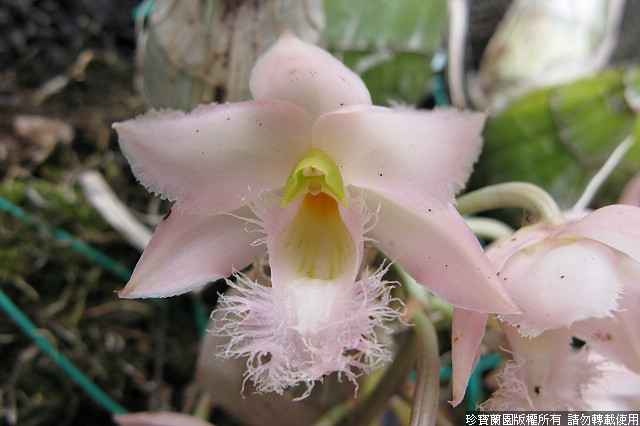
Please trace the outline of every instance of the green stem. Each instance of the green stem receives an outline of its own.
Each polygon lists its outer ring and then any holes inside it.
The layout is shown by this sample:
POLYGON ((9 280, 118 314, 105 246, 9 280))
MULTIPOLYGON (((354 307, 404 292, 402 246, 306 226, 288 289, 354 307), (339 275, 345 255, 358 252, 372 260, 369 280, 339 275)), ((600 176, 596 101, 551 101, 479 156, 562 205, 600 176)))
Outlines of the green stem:
POLYGON ((412 316, 411 321, 415 328, 415 333, 418 343, 417 374, 410 421, 410 426, 435 425, 438 417, 440 370, 439 354, 437 334, 435 329, 427 314, 423 311, 418 311, 412 316))
POLYGON ((0 306, 24 333, 28 335, 37 346, 47 355, 74 381, 97 403, 113 414, 125 414, 129 412, 113 400, 99 388, 71 362, 68 358, 58 351, 46 337, 38 331, 38 329, 8 297, 0 288, 0 306))
POLYGON ((399 349, 393 362, 383 376, 378 385, 366 398, 361 405, 354 407, 354 415, 357 420, 356 425, 366 426, 370 425, 383 408, 387 405, 387 401, 395 394, 396 394, 411 372, 415 364, 418 349, 417 340, 411 333, 404 343, 399 349))
POLYGON ((353 413, 353 403, 347 401, 336 404, 330 408, 313 426, 333 426, 338 424, 346 417, 353 413))
POLYGON ((479 238, 491 241, 497 241, 510 236, 514 231, 510 226, 496 219, 486 217, 474 216, 465 218, 467 224, 475 235, 479 238))
POLYGON ((331 426, 339 424, 346 418, 351 418, 358 425, 366 426, 370 425, 382 409, 386 406, 386 402, 395 394, 406 379, 413 368, 416 359, 417 351, 417 341, 413 335, 409 334, 399 348, 396 357, 376 386, 372 392, 363 399, 361 404, 355 404, 352 402, 345 402, 337 404, 324 414, 313 426, 331 426))
POLYGON ((509 182, 485 187, 463 195, 457 198, 457 209, 463 215, 469 215, 484 211, 505 207, 520 207, 528 210, 537 220, 553 224, 559 224, 565 221, 559 208, 555 202, 549 194, 541 188, 533 184, 522 182, 509 182))

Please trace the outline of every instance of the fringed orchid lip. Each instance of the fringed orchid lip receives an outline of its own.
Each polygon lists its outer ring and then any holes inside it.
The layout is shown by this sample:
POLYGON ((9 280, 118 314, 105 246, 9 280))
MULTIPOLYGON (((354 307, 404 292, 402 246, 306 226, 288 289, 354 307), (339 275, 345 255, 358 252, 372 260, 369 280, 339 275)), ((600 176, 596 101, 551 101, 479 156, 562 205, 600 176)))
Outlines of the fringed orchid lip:
POLYGON ((363 199, 347 195, 338 165, 324 151, 314 148, 305 153, 293 167, 286 182, 282 200, 270 194, 253 205, 254 214, 262 221, 271 270, 271 287, 264 287, 237 273, 238 283, 230 284, 242 292, 242 296, 221 296, 221 309, 226 314, 218 326, 219 334, 232 338, 222 352, 222 356, 249 356, 246 378, 252 380, 259 391, 281 391, 302 381, 308 388, 300 398, 308 396, 315 381, 336 370, 355 383, 358 375, 389 359, 389 355, 377 337, 377 331, 399 315, 399 311, 388 307, 391 287, 382 278, 386 268, 357 280, 362 260, 365 236, 372 217, 363 199))

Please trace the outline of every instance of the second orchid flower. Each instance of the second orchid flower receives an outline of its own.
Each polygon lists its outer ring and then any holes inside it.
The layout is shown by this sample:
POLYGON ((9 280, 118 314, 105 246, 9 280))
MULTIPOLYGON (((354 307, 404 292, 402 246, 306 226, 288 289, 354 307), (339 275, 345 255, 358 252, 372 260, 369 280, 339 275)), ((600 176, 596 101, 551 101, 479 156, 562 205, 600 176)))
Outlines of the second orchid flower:
POLYGON ((456 192, 463 188, 480 150, 484 114, 445 109, 430 112, 372 106, 370 95, 361 79, 324 50, 285 34, 255 65, 249 86, 255 100, 240 103, 203 105, 190 112, 155 112, 115 125, 121 147, 137 178, 150 190, 176 202, 171 213, 160 225, 120 297, 164 297, 183 293, 239 271, 265 252, 269 255, 271 287, 264 287, 239 274, 234 285, 243 294, 223 299, 224 318, 221 328, 231 339, 224 356, 248 356, 248 374, 259 390, 280 391, 301 381, 309 385, 335 370, 351 378, 388 357, 375 335, 375 328, 398 314, 387 306, 390 291, 380 271, 358 280, 365 240, 370 240, 429 290, 455 306, 480 312, 514 313, 519 310, 510 302, 472 232, 452 205, 456 192))

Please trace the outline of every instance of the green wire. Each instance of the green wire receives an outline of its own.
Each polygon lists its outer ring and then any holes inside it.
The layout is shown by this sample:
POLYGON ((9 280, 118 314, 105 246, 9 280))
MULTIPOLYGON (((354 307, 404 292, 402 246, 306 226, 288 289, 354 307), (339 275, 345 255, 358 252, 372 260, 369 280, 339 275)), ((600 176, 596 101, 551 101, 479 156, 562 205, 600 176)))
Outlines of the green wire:
POLYGON ((207 309, 204 301, 200 293, 192 293, 192 304, 197 328, 200 335, 205 335, 206 333, 210 317, 207 313, 207 309))
POLYGON ((139 5, 134 8, 132 14, 135 22, 143 21, 149 17, 155 6, 157 0, 143 0, 139 5))
POLYGON ((0 306, 24 333, 33 340, 34 343, 38 345, 43 352, 55 361, 57 365, 91 397, 96 402, 110 412, 114 414, 125 414, 129 411, 113 400, 99 388, 85 375, 63 354, 54 347, 51 343, 23 313, 7 296, 0 288, 0 306))
POLYGON ((450 104, 449 96, 448 95, 446 85, 442 76, 437 74, 432 77, 433 91, 433 95, 436 106, 449 106, 450 104))
POLYGON ((441 51, 434 54, 431 60, 430 67, 433 74, 431 81, 432 90, 435 103, 436 106, 449 106, 450 102, 447 85, 443 76, 443 73, 447 63, 447 55, 441 51))
POLYGON ((84 255, 84 256, 97 263, 116 276, 128 282, 132 272, 98 250, 79 239, 74 237, 67 232, 56 228, 52 228, 41 221, 34 218, 22 209, 4 198, 0 197, 0 209, 9 213, 14 217, 24 223, 44 230, 53 235, 58 240, 69 244, 70 248, 84 255))

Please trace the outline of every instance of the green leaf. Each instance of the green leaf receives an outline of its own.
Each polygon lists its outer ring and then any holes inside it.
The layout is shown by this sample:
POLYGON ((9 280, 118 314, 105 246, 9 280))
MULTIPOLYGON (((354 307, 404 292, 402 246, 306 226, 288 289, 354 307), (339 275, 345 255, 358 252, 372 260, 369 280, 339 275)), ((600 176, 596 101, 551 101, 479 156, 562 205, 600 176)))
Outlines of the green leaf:
MULTIPOLYGON (((569 207, 577 200, 591 178, 625 137, 631 133, 640 136, 640 131, 632 96, 640 92, 639 88, 638 67, 621 70, 608 70, 597 76, 556 87, 536 91, 525 96, 489 118, 485 131, 485 147, 471 186, 478 186, 514 180, 532 182, 549 191, 562 207, 569 207)), ((623 185, 639 168, 640 144, 636 144, 631 150, 600 192, 600 204, 615 202, 623 185)))
POLYGON ((446 22, 446 0, 401 0, 392 2, 385 0, 325 0, 326 26, 326 34, 330 49, 348 66, 361 75, 371 93, 375 104, 386 104, 389 100, 417 104, 429 93, 429 82, 432 76, 430 62, 433 55, 442 46, 444 29, 446 22))

